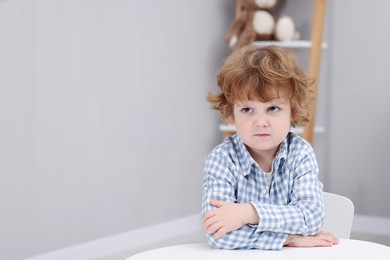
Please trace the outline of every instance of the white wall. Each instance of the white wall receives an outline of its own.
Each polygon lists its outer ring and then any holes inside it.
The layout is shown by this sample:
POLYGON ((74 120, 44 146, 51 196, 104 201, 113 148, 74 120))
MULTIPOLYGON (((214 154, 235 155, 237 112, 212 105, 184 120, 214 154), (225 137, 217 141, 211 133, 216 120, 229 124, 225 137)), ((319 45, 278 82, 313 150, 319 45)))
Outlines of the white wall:
POLYGON ((103 0, 2 0, 0 4, 0 209, 0 259, 19 259, 155 223, 198 213, 200 208, 203 166, 203 158, 222 136, 217 130, 218 115, 210 110, 205 98, 208 90, 215 88, 215 74, 228 52, 223 43, 224 35, 233 14, 234 1, 208 1, 157 0, 147 1, 103 0))

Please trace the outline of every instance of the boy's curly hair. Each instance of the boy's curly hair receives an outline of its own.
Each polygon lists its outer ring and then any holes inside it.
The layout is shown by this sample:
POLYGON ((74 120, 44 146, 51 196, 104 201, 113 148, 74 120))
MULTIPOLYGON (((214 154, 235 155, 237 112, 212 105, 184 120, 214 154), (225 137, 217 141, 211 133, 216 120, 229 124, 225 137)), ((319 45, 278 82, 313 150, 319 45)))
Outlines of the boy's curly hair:
POLYGON ((250 46, 245 46, 233 52, 227 59, 217 75, 217 82, 222 92, 218 96, 209 92, 207 99, 211 104, 214 109, 218 110, 224 119, 233 118, 233 109, 234 103, 246 100, 257 100, 263 102, 269 101, 275 97, 270 94, 272 89, 276 88, 278 93, 282 93, 290 100, 292 115, 292 125, 303 126, 309 121, 311 108, 313 101, 313 97, 312 86, 314 81, 307 76, 302 70, 294 54, 289 50, 285 48, 273 46, 262 47, 250 46))

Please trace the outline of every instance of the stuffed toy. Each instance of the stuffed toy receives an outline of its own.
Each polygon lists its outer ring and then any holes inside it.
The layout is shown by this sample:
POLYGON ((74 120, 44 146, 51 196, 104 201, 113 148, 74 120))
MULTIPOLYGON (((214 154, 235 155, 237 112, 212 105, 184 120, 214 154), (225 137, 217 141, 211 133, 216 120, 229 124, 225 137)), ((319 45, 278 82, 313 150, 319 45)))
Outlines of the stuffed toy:
POLYGON ((283 16, 276 20, 274 16, 275 12, 280 4, 281 0, 236 0, 241 2, 239 6, 243 7, 239 11, 235 19, 231 24, 226 35, 226 43, 230 48, 237 49, 243 46, 251 44, 253 41, 272 40, 284 41, 295 40, 299 39, 299 33, 295 31, 295 26, 293 20, 287 16, 283 16))

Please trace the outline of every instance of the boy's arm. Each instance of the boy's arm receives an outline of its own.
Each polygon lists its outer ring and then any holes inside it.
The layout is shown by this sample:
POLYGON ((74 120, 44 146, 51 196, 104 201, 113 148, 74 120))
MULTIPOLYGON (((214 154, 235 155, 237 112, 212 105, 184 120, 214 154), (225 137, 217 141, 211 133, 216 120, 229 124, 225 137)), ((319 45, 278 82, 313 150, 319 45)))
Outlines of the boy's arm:
MULTIPOLYGON (((211 204, 217 208, 204 214, 204 227, 208 234, 213 234, 213 239, 219 239, 227 233, 238 229, 247 224, 258 224, 259 219, 256 211, 250 203, 229 203, 221 201, 211 201, 211 204)), ((317 235, 309 236, 296 235, 290 234, 288 235, 284 245, 292 247, 308 247, 331 246, 340 242, 333 235, 325 231, 321 231, 317 235)))
POLYGON ((318 234, 320 229, 323 224, 325 215, 323 200, 322 184, 318 178, 318 168, 317 163, 313 154, 308 153, 297 165, 294 171, 293 188, 290 194, 288 205, 276 205, 264 203, 251 202, 258 214, 260 219, 257 228, 258 232, 266 231, 281 232, 289 234, 295 234, 307 236, 318 234))
POLYGON ((254 207, 249 203, 235 203, 213 200, 209 203, 216 208, 209 211, 204 214, 203 218, 204 224, 204 228, 208 234, 213 234, 213 238, 218 239, 227 233, 233 231, 237 230, 247 224, 258 225, 259 219, 257 213, 254 207))
MULTIPOLYGON (((232 169, 233 165, 229 165, 226 161, 208 157, 206 161, 205 173, 202 204, 202 213, 204 220, 208 213, 218 208, 210 203, 215 200, 226 202, 230 202, 236 205, 241 205, 236 203, 236 196, 235 192, 236 180, 232 174, 232 169)), ((269 232, 257 232, 257 227, 246 224, 236 230, 237 227, 241 225, 246 221, 244 221, 239 224, 233 225, 232 231, 226 233, 218 239, 214 238, 215 233, 207 234, 209 244, 215 248, 226 249, 256 249, 281 250, 287 238, 287 234, 283 233, 269 232)))

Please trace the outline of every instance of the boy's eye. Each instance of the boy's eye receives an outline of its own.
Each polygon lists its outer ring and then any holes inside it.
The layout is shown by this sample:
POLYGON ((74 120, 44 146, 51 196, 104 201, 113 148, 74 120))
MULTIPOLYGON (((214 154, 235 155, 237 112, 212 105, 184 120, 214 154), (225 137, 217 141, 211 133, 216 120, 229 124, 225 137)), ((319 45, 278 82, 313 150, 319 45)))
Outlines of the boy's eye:
POLYGON ((272 106, 268 108, 268 111, 271 112, 276 112, 280 110, 280 108, 276 106, 272 106))
POLYGON ((241 108, 242 112, 247 113, 253 112, 253 109, 251 108, 245 107, 247 108, 242 108, 242 110, 241 108))

